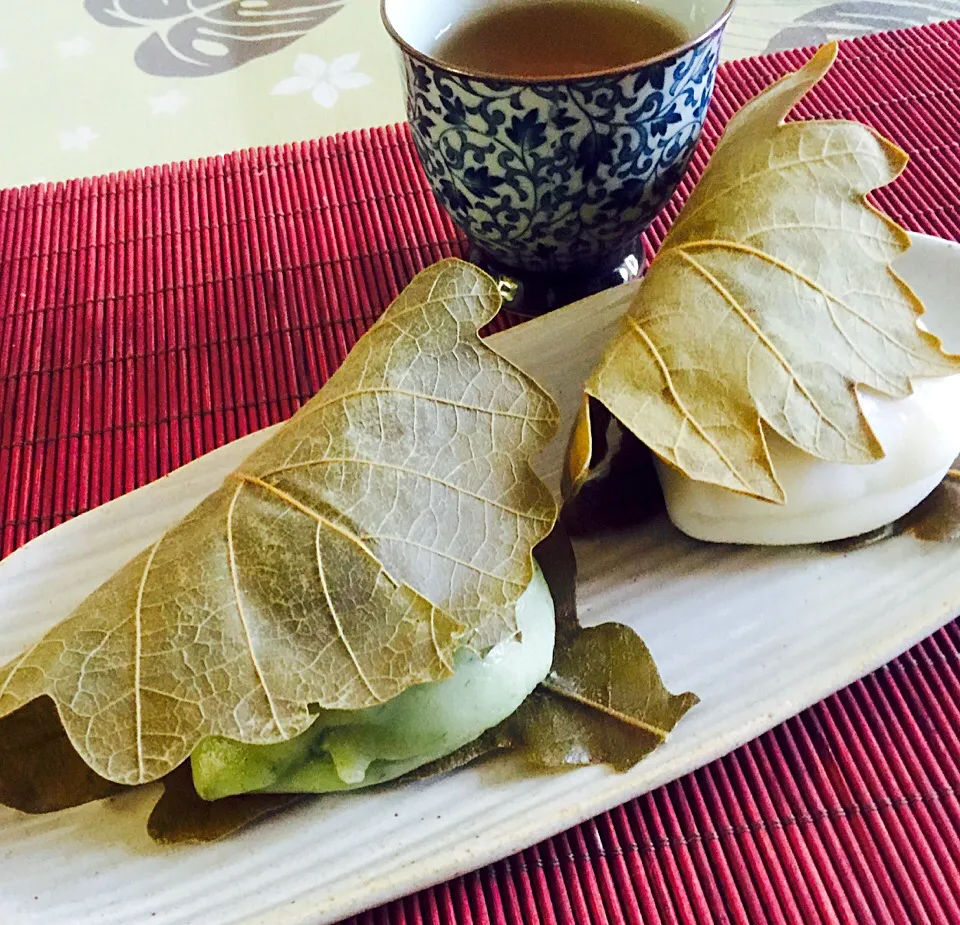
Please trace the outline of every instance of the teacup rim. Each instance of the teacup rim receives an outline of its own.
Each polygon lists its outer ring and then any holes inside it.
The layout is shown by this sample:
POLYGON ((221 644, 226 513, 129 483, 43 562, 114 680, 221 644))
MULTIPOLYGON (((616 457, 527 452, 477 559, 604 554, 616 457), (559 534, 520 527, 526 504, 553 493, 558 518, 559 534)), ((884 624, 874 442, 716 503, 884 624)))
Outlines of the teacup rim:
POLYGON ((401 36, 394 27, 387 13, 387 0, 380 0, 381 21, 392 39, 408 56, 421 63, 458 77, 488 81, 495 81, 521 86, 555 86, 602 78, 622 78, 650 65, 665 61, 688 52, 711 38, 725 26, 739 0, 729 0, 718 18, 708 27, 685 43, 658 55, 638 60, 629 64, 583 73, 552 77, 520 77, 463 68, 447 63, 417 48, 401 36))

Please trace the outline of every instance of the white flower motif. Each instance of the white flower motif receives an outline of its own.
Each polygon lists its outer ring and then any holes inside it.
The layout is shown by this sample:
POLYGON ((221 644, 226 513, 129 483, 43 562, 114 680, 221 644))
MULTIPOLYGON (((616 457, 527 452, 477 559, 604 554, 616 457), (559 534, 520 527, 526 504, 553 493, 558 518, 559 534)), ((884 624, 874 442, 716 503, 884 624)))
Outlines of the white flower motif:
POLYGON ((100 136, 88 126, 81 126, 74 130, 61 133, 59 141, 62 150, 86 150, 89 146, 91 142, 100 136))
POLYGON ((333 108, 337 103, 341 91, 361 88, 372 83, 372 78, 366 74, 354 70, 360 59, 360 53, 353 53, 340 56, 329 63, 317 55, 299 54, 293 63, 294 76, 286 78, 275 85, 272 91, 272 95, 289 95, 310 91, 315 102, 327 109, 333 108))
POLYGON ((187 98, 177 90, 170 90, 165 94, 150 98, 149 102, 151 109, 153 115, 168 114, 175 114, 186 104, 187 98))
POLYGON ((92 47, 90 39, 84 36, 79 36, 69 40, 59 42, 58 46, 60 57, 75 57, 85 55, 89 53, 92 47))

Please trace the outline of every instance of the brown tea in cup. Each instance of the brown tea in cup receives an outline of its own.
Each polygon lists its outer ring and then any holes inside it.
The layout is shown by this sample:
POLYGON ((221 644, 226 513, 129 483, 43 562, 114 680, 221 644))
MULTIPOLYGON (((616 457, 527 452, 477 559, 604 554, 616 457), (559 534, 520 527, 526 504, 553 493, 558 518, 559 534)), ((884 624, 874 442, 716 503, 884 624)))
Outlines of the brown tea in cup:
POLYGON ((681 24, 664 14, 633 0, 527 0, 498 4, 455 24, 440 41, 435 52, 437 58, 458 70, 522 78, 551 78, 581 75, 626 66, 660 56, 685 44, 691 36, 681 24))

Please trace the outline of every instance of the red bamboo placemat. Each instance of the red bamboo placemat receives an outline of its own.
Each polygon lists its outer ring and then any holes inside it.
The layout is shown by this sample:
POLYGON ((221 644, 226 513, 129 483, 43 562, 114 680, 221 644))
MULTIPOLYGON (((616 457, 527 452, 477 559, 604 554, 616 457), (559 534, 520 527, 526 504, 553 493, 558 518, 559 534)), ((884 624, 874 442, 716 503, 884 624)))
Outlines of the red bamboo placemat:
MULTIPOLYGON (((143 484, 235 437, 283 419, 320 386, 362 332, 418 269, 446 255, 462 253, 461 241, 428 192, 405 129, 391 128, 96 179, 0 192, 0 557, 60 521, 143 484)), ((509 859, 351 920, 372 923, 486 923, 960 922, 960 626, 955 622, 891 664, 718 762, 509 859)), ((908 172, 875 200, 910 229, 960 239, 960 24, 948 23, 848 41, 834 70, 802 106, 798 115, 855 118, 876 127, 914 156, 908 172)), ((797 51, 723 65, 705 139, 690 176, 697 176, 724 121, 745 100, 810 55, 797 51)), ((647 234, 646 247, 656 249, 677 204, 647 234)))

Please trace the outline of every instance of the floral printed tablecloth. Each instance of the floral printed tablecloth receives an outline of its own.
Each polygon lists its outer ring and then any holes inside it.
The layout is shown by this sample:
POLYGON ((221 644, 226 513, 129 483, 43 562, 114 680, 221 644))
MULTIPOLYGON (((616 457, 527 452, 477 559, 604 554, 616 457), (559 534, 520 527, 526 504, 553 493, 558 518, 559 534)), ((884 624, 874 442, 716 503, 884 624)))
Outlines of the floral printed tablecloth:
MULTIPOLYGON (((394 122, 404 118, 396 55, 379 22, 378 0, 32 0, 5 4, 0 21, 0 187, 102 173, 267 144, 290 142, 357 128, 394 122)), ((725 37, 724 55, 727 59, 960 16, 960 0, 741 0, 725 37)))

